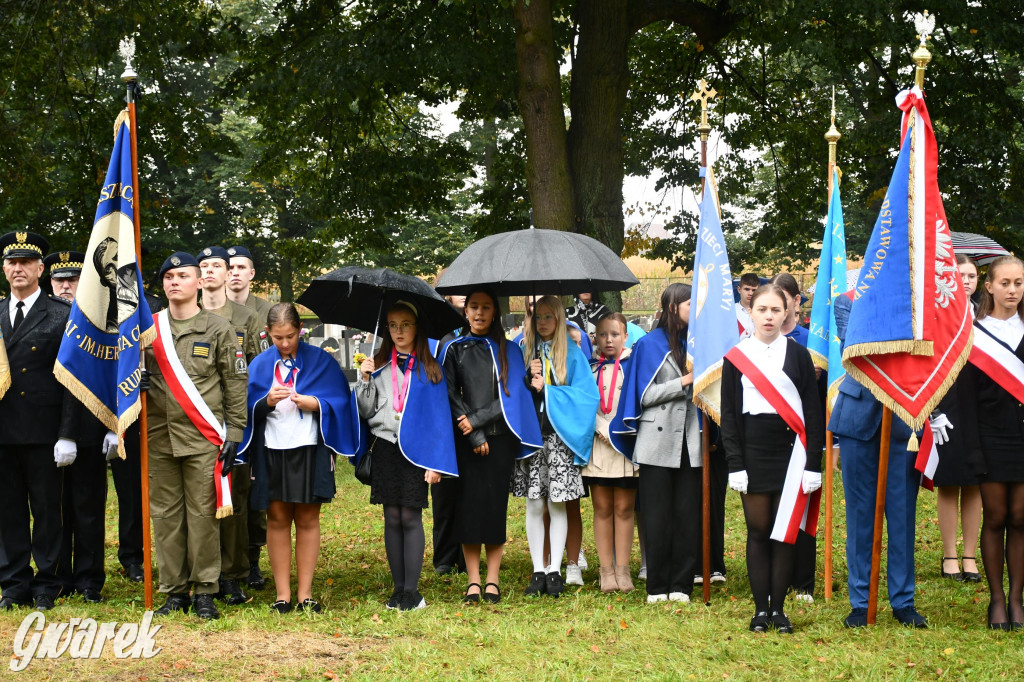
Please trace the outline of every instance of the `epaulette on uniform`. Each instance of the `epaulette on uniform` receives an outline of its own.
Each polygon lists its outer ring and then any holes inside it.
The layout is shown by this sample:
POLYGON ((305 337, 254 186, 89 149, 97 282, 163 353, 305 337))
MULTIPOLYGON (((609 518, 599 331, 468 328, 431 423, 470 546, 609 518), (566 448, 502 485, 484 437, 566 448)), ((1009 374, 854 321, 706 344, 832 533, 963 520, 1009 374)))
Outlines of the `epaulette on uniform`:
POLYGON ((59 302, 69 307, 73 304, 62 297, 51 294, 48 296, 51 301, 59 302))

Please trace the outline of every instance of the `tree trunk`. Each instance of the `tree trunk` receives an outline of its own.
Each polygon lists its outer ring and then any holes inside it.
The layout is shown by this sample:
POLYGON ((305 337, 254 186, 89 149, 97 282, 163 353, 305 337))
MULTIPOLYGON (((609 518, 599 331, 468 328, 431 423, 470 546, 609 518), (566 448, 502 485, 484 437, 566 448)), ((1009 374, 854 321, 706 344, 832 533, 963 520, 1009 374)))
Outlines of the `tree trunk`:
POLYGON ((512 9, 516 27, 516 51, 518 74, 518 101, 525 129, 527 158, 526 173, 527 186, 533 211, 533 222, 536 227, 569 231, 573 229, 573 215, 572 184, 566 147, 566 133, 560 82, 558 53, 555 48, 550 0, 515 0, 512 9))
MULTIPOLYGON (((571 122, 568 134, 568 145, 577 223, 576 231, 587 234, 607 245, 616 253, 621 253, 624 241, 624 228, 622 187, 624 175, 622 122, 629 82, 627 51, 632 32, 628 16, 628 0, 578 0, 574 8, 579 29, 576 55, 573 65, 570 90, 571 122)), ((621 293, 602 294, 602 301, 616 310, 621 310, 621 293)))

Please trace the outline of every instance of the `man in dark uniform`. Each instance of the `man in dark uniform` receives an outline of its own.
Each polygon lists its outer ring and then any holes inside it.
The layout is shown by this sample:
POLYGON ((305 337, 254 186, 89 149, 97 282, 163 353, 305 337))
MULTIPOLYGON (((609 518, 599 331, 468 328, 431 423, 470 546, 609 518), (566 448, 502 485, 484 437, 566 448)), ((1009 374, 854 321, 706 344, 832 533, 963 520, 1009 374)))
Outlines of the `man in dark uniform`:
POLYGON ((150 500, 157 557, 160 570, 160 591, 169 595, 167 601, 156 613, 160 615, 189 610, 189 587, 195 592, 190 605, 201 618, 208 619, 220 617, 213 600, 221 570, 220 535, 214 472, 219 458, 225 471, 231 470, 246 421, 247 366, 229 322, 199 307, 196 295, 200 286, 200 269, 195 257, 179 251, 165 261, 159 272, 168 301, 166 324, 171 340, 161 331, 153 346, 146 348, 146 372, 139 387, 148 391, 148 439, 150 458, 150 500), (155 352, 169 344, 181 368, 177 370, 168 351, 166 366, 178 379, 172 386, 155 352), (220 451, 200 429, 200 424, 209 429, 213 420, 222 431, 224 441, 220 451), (193 384, 194 394, 176 390, 176 384, 193 384), (198 405, 191 396, 196 394, 205 407, 198 405), (201 411, 205 409, 211 421, 204 421, 201 411))
MULTIPOLYGON (((273 304, 251 293, 251 283, 255 275, 254 259, 249 249, 243 246, 233 246, 226 249, 230 258, 226 297, 230 300, 257 312, 260 326, 259 343, 259 351, 268 350, 270 343, 266 327, 268 314, 273 304)), ((248 586, 253 589, 263 589, 266 583, 259 566, 259 560, 262 548, 266 543, 266 510, 250 510, 248 512, 249 562, 248 586)))
MULTIPOLYGON (((234 513, 221 521, 221 553, 222 573, 218 597, 230 604, 242 604, 249 598, 241 589, 240 582, 246 581, 250 572, 249 563, 248 508, 251 483, 250 464, 237 461, 231 473, 232 493, 234 513)), ((224 247, 212 246, 203 249, 196 257, 202 271, 202 287, 201 302, 203 309, 228 321, 234 329, 239 346, 243 352, 248 363, 259 353, 259 335, 263 331, 256 312, 227 298, 226 287, 230 257, 224 247)))
MULTIPOLYGON (((63 531, 61 564, 63 588, 68 592, 79 592, 87 602, 98 603, 102 601, 101 591, 105 581, 104 561, 105 515, 107 484, 106 468, 107 454, 112 451, 116 457, 117 437, 82 406, 82 413, 76 460, 64 469, 63 504, 63 531)), ((51 281, 54 293, 68 302, 73 302, 84 263, 84 254, 76 251, 61 251, 49 254, 43 261, 51 281)))
POLYGON ((65 467, 76 459, 80 405, 56 379, 52 371, 71 307, 64 299, 44 294, 38 284, 44 268, 42 258, 49 245, 46 239, 34 233, 18 231, 0 236, 4 273, 11 289, 11 296, 0 301, 0 323, 11 369, 11 386, 0 401, 0 470, 4 478, 4 498, 0 508, 0 611, 34 603, 35 609, 48 610, 62 591, 60 558, 62 531, 60 499, 65 467), (37 564, 34 576, 30 560, 37 564))

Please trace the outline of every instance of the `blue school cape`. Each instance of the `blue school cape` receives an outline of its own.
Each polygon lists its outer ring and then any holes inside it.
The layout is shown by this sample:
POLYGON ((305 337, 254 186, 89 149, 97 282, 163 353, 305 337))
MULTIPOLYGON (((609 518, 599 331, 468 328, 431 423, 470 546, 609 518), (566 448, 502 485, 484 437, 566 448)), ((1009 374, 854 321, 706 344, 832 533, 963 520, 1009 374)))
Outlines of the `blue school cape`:
MULTIPOLYGON (((295 388, 298 393, 315 397, 320 405, 318 416, 320 436, 324 444, 336 454, 347 457, 353 457, 360 450, 361 430, 356 401, 352 398, 348 382, 337 361, 328 353, 307 343, 299 343, 296 352, 296 365, 299 369, 295 376, 295 388)), ((281 357, 276 348, 272 346, 258 355, 249 365, 249 380, 247 398, 247 422, 239 452, 245 452, 253 442, 255 421, 254 415, 256 404, 265 398, 273 385, 275 364, 281 357)))
POLYGON ((599 392, 590 369, 590 365, 583 352, 571 342, 567 347, 566 368, 566 385, 544 385, 544 408, 547 412, 549 420, 556 433, 574 454, 574 465, 585 466, 589 461, 591 456, 596 423, 596 415, 600 399, 599 392))
MULTIPOLYGON (((566 320, 566 325, 574 328, 580 331, 581 335, 581 341, 579 346, 585 357, 589 362, 593 355, 593 346, 588 333, 584 331, 574 322, 566 320)), ((521 332, 511 341, 522 348, 525 336, 524 332, 521 332)))
MULTIPOLYGON (((522 459, 530 456, 544 445, 532 398, 524 381, 526 370, 522 354, 515 351, 515 346, 506 343, 506 352, 508 371, 508 380, 504 386, 499 383, 498 395, 506 425, 520 443, 517 459, 522 459), (505 395, 504 388, 508 388, 510 395, 505 395)), ((495 378, 500 378, 500 367, 497 342, 489 337, 462 335, 448 342, 439 354, 439 362, 443 365, 448 350, 454 344, 469 342, 486 342, 491 351, 494 374, 495 378)), ((450 408, 447 416, 451 420, 450 408)), ((444 404, 448 405, 447 396, 444 404)))
MULTIPOLYGON (((410 374, 410 384, 403 410, 403 416, 399 424, 398 445, 403 456, 415 466, 450 476, 458 476, 455 452, 455 443, 446 381, 443 374, 440 383, 432 383, 417 362, 410 374)), ((392 364, 390 358, 386 364, 372 374, 377 376, 392 364)), ((364 420, 363 427, 369 433, 369 428, 364 420)))
POLYGON ((631 349, 639 339, 646 335, 646 332, 638 325, 631 322, 627 322, 627 338, 624 348, 631 349))
POLYGON ((609 440, 614 448, 632 461, 639 420, 643 410, 642 403, 644 394, 654 380, 662 366, 669 359, 670 351, 667 336, 664 329, 656 328, 638 340, 631 351, 630 361, 624 370, 624 376, 617 411, 609 426, 609 440))

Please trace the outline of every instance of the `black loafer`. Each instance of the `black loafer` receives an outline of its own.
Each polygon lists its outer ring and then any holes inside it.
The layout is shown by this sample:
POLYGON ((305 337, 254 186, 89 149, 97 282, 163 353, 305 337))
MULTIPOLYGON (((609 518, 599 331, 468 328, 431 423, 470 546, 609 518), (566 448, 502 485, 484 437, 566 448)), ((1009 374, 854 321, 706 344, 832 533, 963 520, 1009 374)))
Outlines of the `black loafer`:
POLYGON ((537 596, 546 593, 547 587, 545 574, 542 572, 534 572, 531 576, 530 583, 524 591, 524 596, 537 596))
POLYGON ((425 600, 418 590, 413 590, 411 591, 406 591, 399 606, 399 611, 412 611, 421 609, 427 606, 425 600))
POLYGON ((238 581, 225 579, 220 581, 220 591, 217 596, 221 600, 230 605, 237 605, 242 604, 248 601, 248 597, 240 588, 238 581))
POLYGON ((33 600, 36 610, 42 611, 51 610, 54 606, 54 598, 46 594, 40 594, 33 597, 33 600))
POLYGON ((908 627, 923 629, 928 627, 926 619, 922 615, 917 612, 915 607, 910 606, 899 609, 893 609, 893 617, 901 624, 908 627))
POLYGON ((274 611, 280 614, 285 614, 291 612, 293 609, 291 602, 283 600, 278 600, 271 604, 269 608, 274 611))
POLYGON ((545 575, 546 588, 547 595, 557 598, 564 592, 564 581, 559 571, 549 573, 545 575))
POLYGON ((404 591, 400 591, 396 589, 388 600, 385 605, 387 609, 392 610, 398 609, 404 597, 404 591))
POLYGON ((261 573, 258 561, 256 562, 250 562, 250 571, 246 581, 248 587, 255 590, 263 590, 266 584, 266 579, 261 573))
POLYGON ((126 576, 129 581, 140 583, 145 581, 145 573, 143 567, 138 564, 126 564, 124 567, 126 576))
POLYGON ((102 603, 104 600, 99 589, 86 588, 80 591, 85 602, 92 603, 102 603))
POLYGON ((15 600, 13 597, 6 597, 0 598, 0 610, 12 610, 17 607, 30 606, 29 602, 15 600))
POLYGON ((762 633, 768 631, 769 619, 769 614, 764 611, 757 612, 750 622, 749 629, 752 632, 762 633))
POLYGON ((191 601, 187 593, 180 593, 176 594, 169 594, 165 604, 158 609, 155 613, 156 616, 166 616, 176 611, 187 613, 191 605, 191 601))
POLYGON ((867 627, 867 608, 854 608, 850 613, 843 621, 844 628, 856 628, 867 627))
POLYGON ((790 620, 788 618, 783 612, 777 611, 773 611, 771 617, 771 626, 778 632, 784 634, 793 634, 793 627, 790 620))
POLYGON ((220 616, 219 612, 214 603, 214 599, 212 594, 205 593, 194 595, 192 602, 192 607, 198 617, 205 620, 216 619, 220 616))
POLYGON ((312 613, 321 613, 323 609, 319 602, 311 598, 303 600, 296 607, 297 611, 308 611, 312 613))
POLYGON ((447 575, 451 573, 455 572, 455 567, 450 564, 442 564, 435 567, 435 573, 438 575, 447 575))

